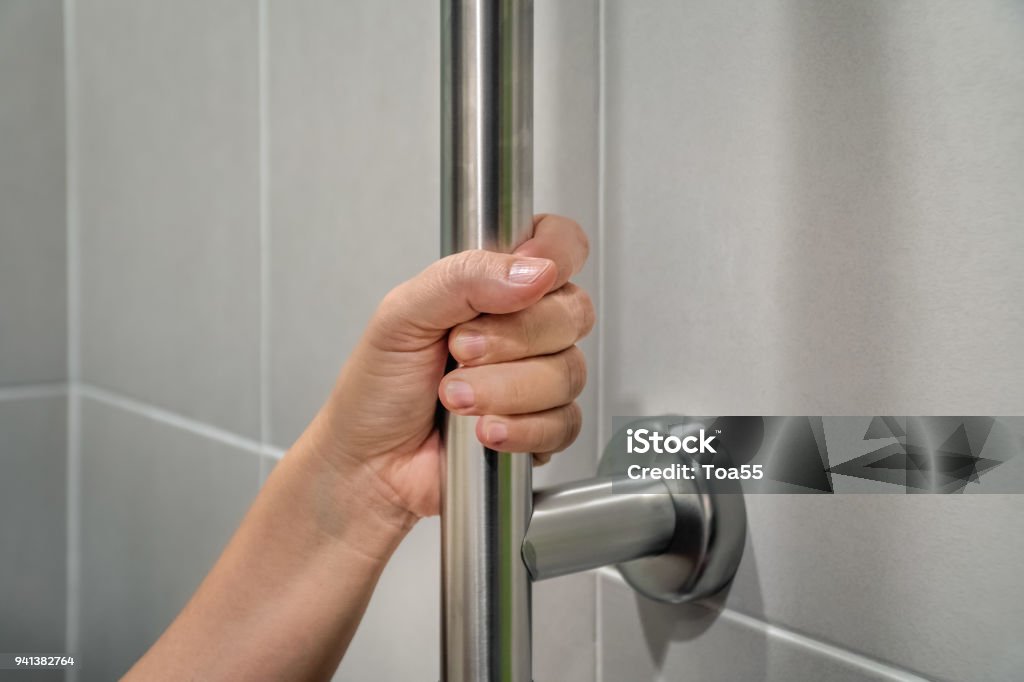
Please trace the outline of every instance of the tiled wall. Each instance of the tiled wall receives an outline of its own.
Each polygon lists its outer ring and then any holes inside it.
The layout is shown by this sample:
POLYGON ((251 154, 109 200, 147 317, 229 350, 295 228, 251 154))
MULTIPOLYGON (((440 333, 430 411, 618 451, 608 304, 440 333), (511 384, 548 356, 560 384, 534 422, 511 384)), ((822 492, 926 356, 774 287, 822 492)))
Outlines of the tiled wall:
MULTIPOLYGON (((77 680, 108 680, 124 670, 165 627, 212 563, 266 473, 316 409, 380 295, 436 257, 438 200, 437 1, 68 0, 63 19, 59 0, 0 1, 0 90, 25 106, 0 108, 0 455, 0 547, 32 547, 20 560, 0 565, 0 640, 10 643, 2 614, 40 605, 24 646, 75 650, 84 658, 77 680), (65 40, 70 139, 64 152, 65 40), (36 534, 8 520, 29 510, 36 534), (62 506, 69 469, 72 508, 62 506), (72 211, 65 221, 65 168, 72 211), (70 371, 71 410, 63 396, 70 371)), ((580 279, 600 303, 600 328, 585 345, 593 371, 583 405, 589 424, 574 449, 537 473, 538 484, 589 476, 612 415, 666 412, 699 414, 1024 413, 1019 261, 1024 170, 1024 12, 1013 2, 921 3, 781 1, 768 3, 605 0, 562 0, 536 3, 536 209, 575 216, 591 234, 593 263, 580 279)), ((1024 506, 1018 497, 775 496, 750 499, 751 534, 744 562, 728 595, 706 605, 667 608, 639 599, 609 571, 542 582, 534 590, 537 681, 902 679, 1006 680, 1024 667, 1015 632, 1024 620, 1024 594, 1016 587, 1024 506)), ((437 668, 437 522, 421 523, 389 566, 336 679, 428 680, 437 668)))
MULTIPOLYGON (((1009 2, 702 2, 607 0, 605 6, 605 215, 602 379, 605 417, 616 414, 1020 414, 1024 407, 1024 315, 1021 308, 1024 195, 1024 6, 1009 2)), ((614 578, 602 578, 600 604, 604 679, 726 680, 889 679, 911 673, 944 680, 1019 680, 1024 662, 1018 636, 1024 617, 1019 565, 1024 561, 1024 497, 1018 496, 751 496, 749 545, 742 565, 718 618, 701 609, 657 607, 637 599, 614 578)))
MULTIPOLYGON (((65 651, 66 611, 67 484, 66 333, 66 268, 63 31, 60 0, 19 0, 0 3, 0 638, 5 652, 56 652, 65 651)), ((23 676, 27 680, 60 680, 63 674, 41 671, 23 676)))
MULTIPOLYGON (((73 0, 72 7, 74 126, 72 162, 76 177, 80 346, 80 584, 77 594, 77 648, 94 659, 78 679, 108 679, 126 668, 164 628, 201 578, 259 486, 261 456, 264 474, 315 413, 380 297, 436 258, 439 246, 439 9, 436 2, 303 0, 294 2, 73 0)), ((573 214, 597 236, 597 14, 594 2, 538 3, 537 210, 573 214)), ((438 668, 438 523, 433 519, 417 526, 387 569, 336 679, 427 680, 438 668), (398 641, 405 655, 392 655, 398 641)), ((584 682, 594 679, 595 577, 588 574, 537 587, 537 678, 584 682)), ((580 478, 592 472, 597 420, 575 449, 537 475, 540 482, 580 478)), ((586 413, 596 414, 596 389, 583 397, 586 413)), ((580 279, 594 288, 593 269, 580 279)))

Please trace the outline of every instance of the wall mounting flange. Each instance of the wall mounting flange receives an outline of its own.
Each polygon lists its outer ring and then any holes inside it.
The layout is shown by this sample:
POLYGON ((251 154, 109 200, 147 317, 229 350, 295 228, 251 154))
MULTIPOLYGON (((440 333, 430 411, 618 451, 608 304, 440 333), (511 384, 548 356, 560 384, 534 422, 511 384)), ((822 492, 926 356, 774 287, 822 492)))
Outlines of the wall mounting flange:
POLYGON ((643 429, 682 439, 708 428, 702 420, 683 417, 660 417, 635 420, 622 427, 607 446, 596 478, 565 484, 534 493, 534 508, 522 550, 524 562, 534 581, 614 564, 630 586, 651 599, 675 604, 709 596, 727 585, 737 569, 744 547, 746 531, 745 504, 737 480, 710 478, 693 468, 707 463, 719 468, 729 468, 729 457, 721 445, 703 455, 630 453, 626 443, 631 430, 643 429), (680 475, 685 465, 693 475, 689 478, 679 477, 672 479, 637 477, 636 468, 668 469, 680 475))
POLYGON ((746 513, 744 499, 738 480, 721 479, 693 470, 698 465, 713 464, 717 468, 730 466, 729 456, 720 442, 715 442, 715 453, 639 454, 627 452, 627 432, 642 429, 683 438, 691 435, 700 438, 701 431, 707 431, 710 425, 696 417, 665 416, 634 420, 619 429, 605 449, 598 471, 599 476, 624 476, 631 465, 663 469, 677 465, 686 466, 694 475, 692 479, 662 480, 669 491, 676 515, 675 532, 663 553, 617 564, 617 568, 627 583, 646 597, 662 602, 681 603, 707 597, 723 589, 733 578, 743 554, 746 535, 746 513))

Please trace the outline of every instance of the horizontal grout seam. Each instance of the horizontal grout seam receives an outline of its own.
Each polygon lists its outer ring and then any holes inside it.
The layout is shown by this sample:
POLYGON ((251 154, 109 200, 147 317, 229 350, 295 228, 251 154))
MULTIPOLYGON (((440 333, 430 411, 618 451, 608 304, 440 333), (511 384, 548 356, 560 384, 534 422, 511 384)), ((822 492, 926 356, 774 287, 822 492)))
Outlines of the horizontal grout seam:
MULTIPOLYGON (((772 638, 784 641, 791 645, 812 651, 816 654, 832 658, 894 681, 907 682, 927 682, 927 678, 891 663, 879 660, 795 631, 783 626, 767 622, 759 618, 728 607, 713 608, 699 602, 693 604, 718 612, 719 616, 733 623, 759 632, 766 638, 772 638)), ((595 570, 599 575, 613 581, 622 586, 629 586, 614 567, 603 567, 595 570)))
POLYGON ((191 433, 227 445, 258 455, 265 455, 279 459, 284 455, 284 450, 209 424, 133 398, 88 384, 83 383, 77 387, 81 395, 105 404, 191 433))
POLYGON ((11 401, 57 397, 67 395, 69 384, 65 382, 56 382, 52 383, 48 383, 2 386, 0 386, 0 401, 11 401))

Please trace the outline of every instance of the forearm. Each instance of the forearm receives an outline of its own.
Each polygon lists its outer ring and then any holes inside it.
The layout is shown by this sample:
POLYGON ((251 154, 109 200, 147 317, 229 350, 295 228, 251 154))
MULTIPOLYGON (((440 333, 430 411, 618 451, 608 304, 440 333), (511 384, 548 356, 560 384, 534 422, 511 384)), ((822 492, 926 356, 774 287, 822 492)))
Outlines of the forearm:
POLYGON ((357 627, 385 563, 416 518, 389 503, 371 471, 335 456, 336 445, 318 418, 275 469, 219 560, 184 610, 155 645, 128 674, 127 679, 326 679, 333 673, 357 627))

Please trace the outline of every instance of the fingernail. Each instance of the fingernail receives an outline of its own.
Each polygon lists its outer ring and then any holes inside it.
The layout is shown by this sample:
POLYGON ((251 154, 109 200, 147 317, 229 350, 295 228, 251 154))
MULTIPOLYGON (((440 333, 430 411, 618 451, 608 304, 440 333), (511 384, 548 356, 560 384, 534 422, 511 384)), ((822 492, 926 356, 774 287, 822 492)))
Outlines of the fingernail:
POLYGON ((486 343, 485 339, 481 334, 474 332, 462 332, 455 337, 454 344, 457 356, 463 361, 476 359, 484 356, 486 343))
POLYGON ((470 407, 474 404, 474 393, 472 388, 468 383, 461 381, 449 381, 446 387, 446 394, 449 404, 456 409, 462 409, 470 407))
POLYGON ((509 281, 515 284, 528 284, 533 282, 550 266, 551 261, 541 258, 527 258, 516 261, 511 267, 509 273, 509 281))
POLYGON ((485 433, 488 443, 496 445, 499 445, 508 439, 508 429, 506 423, 494 421, 488 424, 485 433))

